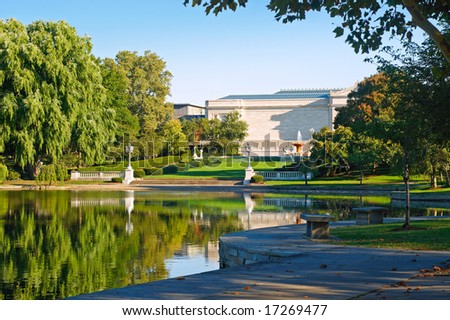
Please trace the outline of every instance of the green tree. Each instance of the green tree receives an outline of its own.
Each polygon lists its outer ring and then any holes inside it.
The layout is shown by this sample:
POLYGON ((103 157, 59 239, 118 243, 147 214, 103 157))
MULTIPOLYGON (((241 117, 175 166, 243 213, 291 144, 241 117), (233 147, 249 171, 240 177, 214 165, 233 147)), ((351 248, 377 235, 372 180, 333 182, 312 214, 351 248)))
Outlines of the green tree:
POLYGON ((113 59, 108 58, 101 60, 101 69, 103 81, 103 85, 106 89, 106 102, 107 106, 115 110, 116 115, 115 120, 116 124, 115 135, 115 142, 122 147, 124 143, 124 137, 130 140, 135 140, 139 133, 140 128, 139 123, 139 119, 137 115, 133 114, 128 106, 129 98, 129 85, 131 80, 127 76, 126 70, 119 67, 113 59))
POLYGON ((186 136, 184 135, 180 121, 176 119, 174 119, 165 123, 162 128, 162 133, 164 138, 165 144, 165 149, 168 155, 177 155, 181 156, 181 154, 186 150, 187 144, 186 136))
POLYGON ((349 154, 349 144, 353 137, 353 133, 350 128, 341 126, 340 126, 334 131, 327 127, 322 128, 319 132, 314 133, 313 137, 310 161, 314 166, 327 176, 331 176, 341 172, 348 172, 350 167, 349 166, 348 158, 349 154))
MULTIPOLYGON (((337 123, 351 126, 356 132, 362 132, 369 136, 386 141, 391 141, 400 146, 403 157, 403 170, 406 193, 405 206, 405 228, 410 227, 410 174, 412 169, 424 173, 424 166, 428 160, 429 170, 433 187, 435 179, 437 162, 436 151, 449 143, 450 131, 448 101, 450 101, 450 84, 449 80, 450 70, 449 60, 433 40, 428 39, 420 46, 410 42, 406 47, 406 54, 388 50, 394 58, 394 62, 378 57, 380 74, 373 77, 361 83, 354 95, 348 96, 354 100, 349 102, 347 107, 342 108, 336 120, 337 123)), ((443 37, 450 40, 449 23, 443 25, 443 37)))
POLYGON ((170 72, 166 70, 166 63, 154 53, 146 51, 143 56, 139 56, 136 52, 122 51, 116 55, 116 62, 120 68, 124 71, 128 78, 128 107, 134 115, 137 115, 140 123, 141 135, 157 130, 159 126, 171 118, 173 111, 173 106, 165 101, 170 92, 170 83, 172 76, 170 72))
POLYGON ((363 183, 364 175, 364 171, 369 170, 374 171, 381 161, 382 162, 387 161, 383 157, 385 153, 384 147, 386 144, 382 140, 360 134, 354 134, 353 138, 350 142, 348 160, 351 167, 356 169, 359 171, 360 181, 360 185, 364 184, 363 183))
MULTIPOLYGON (((346 0, 269 0, 267 6, 275 15, 275 19, 280 20, 284 23, 307 19, 305 14, 315 11, 325 11, 333 18, 339 18, 340 25, 333 30, 337 37, 342 36, 347 29, 348 33, 346 40, 356 51, 366 53, 370 51, 379 49, 382 44, 384 34, 411 39, 412 35, 412 30, 418 27, 425 31, 443 54, 448 62, 450 62, 450 41, 445 38, 434 22, 450 22, 450 3, 445 0, 366 0, 362 1, 346 0)), ((249 0, 184 0, 185 5, 191 4, 193 6, 203 5, 207 14, 211 13, 218 14, 223 11, 230 9, 234 11, 240 6, 245 7, 249 0)))
POLYGON ((390 136, 391 120, 394 115, 394 106, 395 100, 390 99, 388 92, 389 83, 386 75, 381 73, 372 76, 364 80, 357 86, 356 90, 350 93, 346 106, 340 108, 334 123, 335 127, 343 126, 351 128, 354 134, 349 150, 349 161, 352 167, 356 168, 360 173, 360 183, 362 184, 364 170, 372 169, 373 172, 379 164, 384 164, 389 165, 394 161, 394 157, 398 154, 398 144, 390 140, 390 136))
POLYGON ((182 120, 183 131, 187 140, 195 146, 201 141, 209 141, 209 152, 222 152, 226 154, 230 154, 237 153, 239 147, 247 135, 248 125, 246 121, 242 120, 238 111, 233 111, 226 114, 221 119, 217 118, 209 119, 202 118, 193 120, 182 120))
POLYGON ((166 98, 170 95, 170 82, 172 78, 171 74, 166 68, 166 64, 159 56, 147 50, 141 57, 137 52, 121 51, 115 56, 115 62, 122 73, 126 75, 127 79, 127 108, 133 116, 137 117, 139 122, 139 137, 137 143, 139 153, 144 157, 154 157, 160 153, 164 145, 164 137, 162 133, 162 129, 167 121, 171 120, 173 112, 173 105, 166 102, 166 98))
POLYGON ((0 22, 0 105, 0 150, 4 149, 6 154, 14 156, 15 162, 22 168, 28 167, 32 174, 37 174, 36 169, 41 160, 57 161, 64 153, 71 149, 81 153, 84 159, 89 163, 104 158, 104 148, 110 140, 113 112, 105 107, 105 96, 99 67, 96 60, 91 53, 92 45, 88 37, 79 37, 75 29, 63 21, 55 22, 38 21, 26 26, 14 19, 0 22))
POLYGON ((238 153, 239 147, 247 135, 248 126, 247 122, 241 119, 241 115, 237 111, 233 111, 224 115, 219 127, 219 132, 216 138, 219 143, 223 146, 225 154, 234 154, 238 153))

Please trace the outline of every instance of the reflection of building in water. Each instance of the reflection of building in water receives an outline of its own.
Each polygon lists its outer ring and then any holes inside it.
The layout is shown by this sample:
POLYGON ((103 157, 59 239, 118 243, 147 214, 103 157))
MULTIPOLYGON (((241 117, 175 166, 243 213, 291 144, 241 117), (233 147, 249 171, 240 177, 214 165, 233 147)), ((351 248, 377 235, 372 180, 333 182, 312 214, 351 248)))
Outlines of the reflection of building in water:
POLYGON ((292 224, 296 224, 297 220, 298 212, 252 212, 250 219, 247 212, 242 212, 237 214, 242 223, 245 229, 255 229, 268 227, 285 225, 292 224))
POLYGON ((117 198, 72 198, 70 204, 72 208, 95 206, 95 207, 102 206, 117 206, 121 205, 121 200, 123 199, 117 198))
POLYGON ((175 252, 175 256, 181 256, 186 257, 195 256, 199 256, 203 255, 205 258, 205 260, 209 260, 213 262, 217 262, 219 257, 218 252, 218 242, 210 242, 203 246, 193 244, 183 243, 181 248, 175 252))
POLYGON ((91 207, 113 206, 116 207, 124 206, 128 217, 127 221, 125 225, 125 229, 128 234, 132 234, 134 227, 131 221, 131 214, 134 209, 134 191, 128 189, 125 193, 125 197, 121 198, 79 198, 76 196, 71 198, 70 204, 72 208, 91 207))
POLYGON ((306 195, 304 199, 298 198, 264 198, 263 200, 263 204, 266 205, 271 205, 286 208, 299 208, 310 207, 311 205, 311 200, 307 198, 307 196, 306 195))
POLYGON ((311 203, 306 194, 304 198, 262 198, 262 204, 268 206, 273 206, 285 208, 297 209, 296 212, 255 212, 254 209, 257 205, 255 201, 248 192, 243 194, 245 203, 246 213, 238 213, 239 218, 243 224, 244 228, 248 230, 282 225, 295 224, 301 223, 300 217, 300 209, 311 206, 311 203))

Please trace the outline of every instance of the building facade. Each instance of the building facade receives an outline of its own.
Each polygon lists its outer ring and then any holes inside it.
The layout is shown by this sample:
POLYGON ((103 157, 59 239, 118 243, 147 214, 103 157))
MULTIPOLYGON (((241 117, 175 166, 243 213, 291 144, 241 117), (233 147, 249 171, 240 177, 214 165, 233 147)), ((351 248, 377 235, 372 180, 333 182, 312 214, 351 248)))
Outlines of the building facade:
POLYGON ((231 95, 215 100, 206 100, 207 119, 220 118, 226 113, 237 110, 249 126, 246 142, 250 143, 252 147, 252 154, 263 156, 280 156, 296 153, 302 155, 308 154, 309 148, 309 143, 313 133, 326 126, 333 129, 333 122, 339 108, 346 105, 348 95, 356 86, 345 89, 322 89, 300 90, 282 90, 273 94, 251 95, 231 95), (304 146, 296 149, 295 144, 304 146))
POLYGON ((205 107, 187 103, 183 103, 181 104, 174 104, 174 111, 173 118, 176 119, 189 119, 202 117, 206 117, 206 109, 205 107))

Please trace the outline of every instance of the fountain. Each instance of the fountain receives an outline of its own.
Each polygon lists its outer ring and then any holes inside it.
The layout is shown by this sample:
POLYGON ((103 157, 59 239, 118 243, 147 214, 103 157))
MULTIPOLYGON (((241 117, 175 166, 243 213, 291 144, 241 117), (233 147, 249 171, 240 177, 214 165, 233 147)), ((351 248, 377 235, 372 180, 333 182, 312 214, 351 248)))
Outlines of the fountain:
POLYGON ((296 152, 298 155, 302 155, 302 147, 306 144, 300 141, 302 141, 302 136, 300 130, 298 130, 297 135, 297 141, 292 144, 296 147, 296 152))

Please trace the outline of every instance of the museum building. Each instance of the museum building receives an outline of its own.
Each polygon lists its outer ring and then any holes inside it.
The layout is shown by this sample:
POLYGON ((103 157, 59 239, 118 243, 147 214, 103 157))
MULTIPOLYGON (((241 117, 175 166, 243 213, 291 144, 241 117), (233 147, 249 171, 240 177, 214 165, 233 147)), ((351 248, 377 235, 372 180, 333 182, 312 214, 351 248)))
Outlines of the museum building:
POLYGON ((215 100, 206 100, 207 119, 222 118, 224 114, 236 110, 240 113, 242 119, 248 123, 248 135, 245 141, 252 145, 252 154, 262 156, 282 156, 288 154, 308 155, 309 151, 309 143, 313 133, 326 126, 333 129, 333 122, 339 108, 346 105, 349 93, 356 88, 356 85, 345 89, 317 89, 295 90, 283 90, 270 94, 246 95, 231 95, 215 100), (295 144, 304 146, 300 148, 294 148, 295 144))

